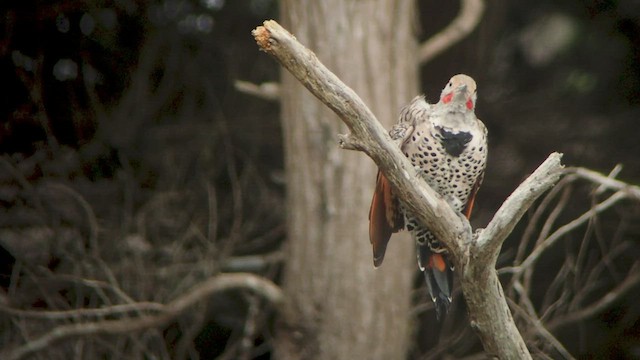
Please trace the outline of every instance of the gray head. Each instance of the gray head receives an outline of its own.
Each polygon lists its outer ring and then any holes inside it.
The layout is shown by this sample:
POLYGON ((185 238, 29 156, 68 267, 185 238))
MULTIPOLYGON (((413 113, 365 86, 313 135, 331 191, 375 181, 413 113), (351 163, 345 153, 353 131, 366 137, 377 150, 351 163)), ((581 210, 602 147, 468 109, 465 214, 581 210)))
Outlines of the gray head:
POLYGON ((442 91, 440 99, 440 102, 444 104, 465 104, 467 109, 473 111, 475 107, 477 96, 477 86, 475 81, 470 76, 463 74, 459 74, 453 76, 442 91))

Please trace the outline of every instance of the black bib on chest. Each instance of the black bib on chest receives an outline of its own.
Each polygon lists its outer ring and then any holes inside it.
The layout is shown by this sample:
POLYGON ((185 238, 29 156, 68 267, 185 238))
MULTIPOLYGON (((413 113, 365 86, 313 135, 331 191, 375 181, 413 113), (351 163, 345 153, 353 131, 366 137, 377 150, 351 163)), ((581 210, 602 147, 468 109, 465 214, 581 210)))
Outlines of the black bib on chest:
POLYGON ((457 157, 463 152, 467 144, 471 141, 472 137, 471 133, 467 132, 460 132, 454 133, 447 130, 441 127, 436 127, 437 130, 439 130, 439 136, 438 137, 443 146, 448 154, 452 156, 457 157))

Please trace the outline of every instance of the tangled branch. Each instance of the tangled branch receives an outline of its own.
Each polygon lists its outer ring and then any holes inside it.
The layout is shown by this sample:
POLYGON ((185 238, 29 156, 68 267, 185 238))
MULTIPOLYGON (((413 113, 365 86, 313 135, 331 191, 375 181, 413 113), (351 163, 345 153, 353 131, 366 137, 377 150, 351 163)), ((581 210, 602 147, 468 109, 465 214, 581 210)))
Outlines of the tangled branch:
MULTIPOLYGON (((80 322, 57 326, 43 335, 35 339, 29 340, 24 345, 12 350, 2 351, 0 358, 12 360, 22 359, 29 355, 43 350, 53 344, 70 337, 87 336, 99 334, 120 334, 134 332, 163 326, 174 320, 196 304, 205 300, 216 293, 233 289, 246 289, 265 299, 270 303, 276 306, 282 303, 283 297, 280 288, 265 278, 250 273, 234 273, 217 275, 201 283, 183 295, 165 305, 155 304, 151 307, 146 303, 126 305, 126 311, 145 311, 151 309, 158 312, 157 314, 114 320, 109 320, 93 322, 80 322)), ((48 314, 44 311, 41 317, 59 317, 59 313, 48 314)), ((110 310, 110 314, 115 314, 125 309, 119 308, 110 310)), ((105 312, 100 309, 95 309, 90 313, 105 312)), ((5 308, 0 311, 11 312, 5 308)))

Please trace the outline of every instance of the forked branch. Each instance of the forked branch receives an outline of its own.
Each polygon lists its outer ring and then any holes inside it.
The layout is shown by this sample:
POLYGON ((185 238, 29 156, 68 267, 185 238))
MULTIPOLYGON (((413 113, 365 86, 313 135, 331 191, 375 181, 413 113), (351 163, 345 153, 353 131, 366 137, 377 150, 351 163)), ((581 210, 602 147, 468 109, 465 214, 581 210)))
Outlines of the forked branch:
POLYGON ((502 359, 524 359, 531 358, 523 340, 514 323, 495 270, 496 259, 504 240, 533 201, 557 182, 561 173, 561 154, 554 153, 511 195, 485 230, 480 232, 475 242, 468 221, 457 213, 418 176, 408 160, 391 140, 386 131, 356 93, 342 82, 318 60, 314 53, 307 49, 275 21, 266 21, 252 32, 260 48, 275 58, 314 95, 335 112, 352 132, 339 138, 342 148, 362 151, 372 158, 391 183, 398 195, 409 208, 449 249, 455 264, 460 267, 461 287, 467 301, 472 325, 478 332, 487 353, 502 359))

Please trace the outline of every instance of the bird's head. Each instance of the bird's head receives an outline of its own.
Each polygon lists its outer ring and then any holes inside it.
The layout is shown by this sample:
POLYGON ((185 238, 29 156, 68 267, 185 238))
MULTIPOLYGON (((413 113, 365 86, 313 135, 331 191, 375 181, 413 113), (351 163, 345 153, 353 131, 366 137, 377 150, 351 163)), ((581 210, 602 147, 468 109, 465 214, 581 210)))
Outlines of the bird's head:
POLYGON ((459 74, 452 77, 442 91, 440 101, 445 104, 464 104, 468 110, 474 110, 477 97, 477 87, 475 81, 469 76, 463 74, 459 74))

